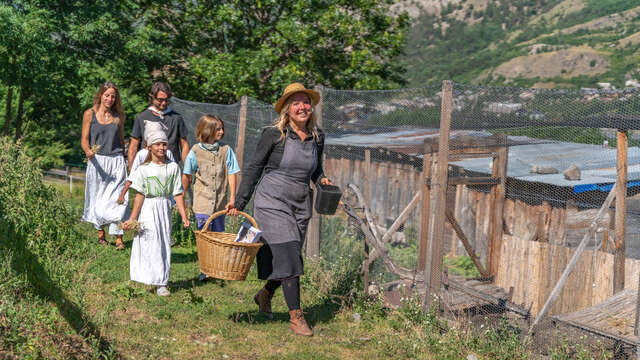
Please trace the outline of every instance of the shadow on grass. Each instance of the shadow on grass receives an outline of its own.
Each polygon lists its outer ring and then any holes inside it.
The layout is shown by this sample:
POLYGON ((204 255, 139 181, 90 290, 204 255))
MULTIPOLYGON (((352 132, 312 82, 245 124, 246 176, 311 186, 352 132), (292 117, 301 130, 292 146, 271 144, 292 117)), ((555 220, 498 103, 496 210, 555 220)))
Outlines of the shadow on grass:
POLYGON ((171 256, 171 263, 197 263, 198 261, 197 253, 196 252, 188 253, 177 253, 172 251, 171 256))
POLYGON ((169 281, 168 286, 171 291, 186 290, 202 286, 205 284, 198 280, 199 276, 199 275, 196 276, 192 278, 175 281, 169 281))
MULTIPOLYGON (((322 303, 313 305, 309 307, 302 306, 305 315, 305 319, 311 327, 319 323, 324 323, 329 321, 335 317, 336 313, 340 310, 340 306, 328 298, 326 298, 322 303)), ((289 312, 273 312, 273 319, 269 319, 265 314, 258 312, 257 305, 252 305, 257 309, 243 312, 235 312, 229 315, 228 319, 235 322, 254 324, 262 324, 272 322, 289 322, 289 312)))
POLYGON ((9 229, 6 233, 6 241, 0 241, 0 251, 6 252, 9 251, 13 252, 11 267, 18 274, 23 273, 26 277, 28 282, 36 295, 56 306, 67 322, 77 334, 84 338, 87 343, 92 343, 94 338, 98 340, 98 345, 102 359, 106 353, 110 358, 119 359, 123 358, 114 349, 107 339, 101 335, 100 330, 91 321, 87 320, 88 316, 83 313, 79 306, 66 296, 60 287, 50 278, 44 265, 40 262, 39 258, 26 247, 25 241, 9 229))

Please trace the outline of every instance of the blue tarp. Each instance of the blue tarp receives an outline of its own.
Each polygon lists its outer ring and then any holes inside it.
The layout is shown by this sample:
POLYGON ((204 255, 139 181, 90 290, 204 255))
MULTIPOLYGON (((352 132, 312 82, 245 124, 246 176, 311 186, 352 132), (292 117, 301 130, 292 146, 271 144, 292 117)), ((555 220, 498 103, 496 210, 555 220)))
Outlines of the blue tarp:
MULTIPOLYGON (((613 187, 613 182, 608 184, 590 184, 576 185, 573 189, 575 194, 584 192, 597 190, 601 191, 606 192, 610 191, 613 187)), ((640 186, 640 181, 627 181, 627 188, 633 187, 640 186)))

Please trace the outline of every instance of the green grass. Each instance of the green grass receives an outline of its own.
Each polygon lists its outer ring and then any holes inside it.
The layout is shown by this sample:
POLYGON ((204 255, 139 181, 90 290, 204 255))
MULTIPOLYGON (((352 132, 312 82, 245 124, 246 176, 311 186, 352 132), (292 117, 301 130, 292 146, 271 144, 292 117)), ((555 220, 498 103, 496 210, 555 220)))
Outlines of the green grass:
MULTIPOLYGON (((338 270, 321 271, 322 263, 307 262, 307 274, 303 279, 302 303, 308 320, 316 334, 312 339, 293 336, 288 328, 288 311, 280 291, 274 298, 274 321, 258 313, 252 297, 263 285, 263 281, 257 280, 254 266, 246 281, 208 282, 202 284, 197 281, 199 271, 195 248, 178 246, 172 248, 172 265, 169 287, 172 293, 168 298, 157 297, 148 286, 130 282, 128 272, 131 240, 128 235, 125 239, 127 251, 117 252, 111 247, 97 247, 98 256, 88 268, 87 277, 89 281, 86 297, 89 304, 88 315, 93 318, 118 352, 129 358, 167 357, 172 358, 223 358, 225 354, 230 358, 317 359, 319 353, 327 359, 388 358, 379 354, 386 353, 388 326, 375 319, 355 324, 350 307, 341 305, 350 303, 349 295, 339 290, 352 287, 352 275, 338 270)), ((421 356, 426 355, 426 349, 422 348, 414 354, 421 356)), ((348 266, 348 258, 343 265, 348 266)))
MULTIPOLYGON (((172 265, 169 287, 172 293, 168 298, 158 297, 151 287, 129 281, 131 234, 125 235, 126 251, 115 251, 115 247, 97 244, 95 230, 91 225, 78 222, 82 208, 83 191, 79 185, 71 195, 65 185, 49 186, 43 183, 40 171, 0 140, 0 172, 0 208, 6 215, 0 218, 0 358, 43 359, 312 359, 460 359, 473 352, 481 359, 528 359, 533 355, 521 341, 517 327, 505 317, 497 324, 478 332, 465 317, 446 319, 435 308, 425 314, 417 300, 407 295, 399 309, 387 307, 381 297, 364 297, 358 266, 361 261, 362 240, 355 229, 338 216, 323 221, 323 238, 326 242, 319 260, 305 262, 305 275, 301 277, 303 311, 316 334, 311 338, 295 337, 288 328, 288 311, 280 291, 273 300, 274 319, 270 320, 258 313, 252 297, 263 285, 253 267, 246 281, 198 283, 199 270, 196 253, 189 231, 174 229, 173 235, 178 244, 172 248, 172 265)), ((414 244, 395 252, 394 257, 403 264, 411 263, 414 244)), ((571 358, 573 346, 564 345, 557 349, 558 358, 571 358)), ((456 266, 466 268, 469 263, 462 260, 456 266)), ((606 352, 597 358, 611 358, 606 352)))

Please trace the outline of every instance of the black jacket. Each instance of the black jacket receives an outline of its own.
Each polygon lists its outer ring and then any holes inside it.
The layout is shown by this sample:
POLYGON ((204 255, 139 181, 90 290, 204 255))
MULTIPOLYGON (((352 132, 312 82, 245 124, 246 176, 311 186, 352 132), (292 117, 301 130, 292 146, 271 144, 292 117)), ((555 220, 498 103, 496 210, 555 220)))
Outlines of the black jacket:
MULTIPOLYGON (((284 140, 280 140, 281 134, 278 128, 272 126, 264 128, 259 141, 252 161, 249 166, 245 168, 235 202, 235 206, 238 210, 242 211, 249 201, 254 191, 256 186, 263 175, 279 167, 281 161, 284 153, 284 140)), ((310 178, 315 184, 324 176, 322 164, 322 159, 325 137, 322 131, 318 128, 318 138, 316 141, 318 150, 317 155, 317 162, 318 166, 310 178)), ((296 132, 287 127, 284 135, 297 140, 299 137, 296 132)), ((307 141, 313 141, 313 137, 309 137, 307 141)))

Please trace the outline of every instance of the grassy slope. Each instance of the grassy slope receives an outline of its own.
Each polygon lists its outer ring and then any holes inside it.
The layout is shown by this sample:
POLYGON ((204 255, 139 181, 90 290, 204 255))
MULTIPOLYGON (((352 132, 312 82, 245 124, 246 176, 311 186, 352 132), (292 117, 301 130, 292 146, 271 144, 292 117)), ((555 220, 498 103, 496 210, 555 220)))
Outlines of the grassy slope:
MULTIPOLYGON (((28 358, 65 359, 69 358, 184 359, 464 359, 472 352, 480 359, 521 359, 534 358, 522 343, 519 332, 510 321, 504 320, 479 332, 466 317, 446 321, 432 312, 425 314, 418 303, 409 299, 397 310, 386 308, 378 298, 364 299, 358 292, 357 261, 353 262, 354 240, 343 227, 336 230, 344 235, 336 239, 333 248, 343 255, 333 259, 332 265, 306 261, 306 274, 302 278, 302 303, 308 320, 315 330, 315 337, 305 338, 292 335, 288 328, 288 314, 281 292, 274 297, 275 320, 269 320, 258 312, 251 296, 263 285, 256 277, 254 268, 245 282, 208 282, 203 284, 197 283, 198 269, 196 255, 189 236, 183 238, 177 231, 174 238, 183 242, 172 248, 171 297, 159 298, 146 286, 130 282, 128 276, 131 236, 126 236, 127 251, 116 252, 113 246, 105 247, 94 242, 95 232, 90 225, 80 224, 87 239, 80 239, 83 256, 64 266, 78 268, 72 286, 66 288, 64 296, 69 301, 47 301, 26 297, 15 306, 10 314, 3 313, 4 302, 0 301, 0 334, 21 337, 11 343, 21 346, 4 348, 0 340, 0 358, 28 358), (80 319, 94 328, 102 341, 68 325, 80 319), (65 306, 74 306, 76 311, 65 317, 59 315, 65 306)), ((610 354, 596 355, 584 347, 561 342, 548 353, 554 358, 610 358, 610 354)), ((78 186, 70 196, 66 185, 56 185, 62 198, 78 208, 82 207, 82 188, 78 186)), ((470 267, 463 264, 455 264, 462 269, 470 267)))
POLYGON ((204 284, 197 283, 198 269, 194 250, 175 246, 172 250, 171 297, 161 298, 146 290, 146 286, 129 283, 128 266, 130 251, 117 253, 111 249, 105 249, 89 270, 94 278, 88 296, 93 305, 91 309, 92 317, 99 319, 105 335, 109 337, 117 350, 128 357, 142 358, 147 356, 177 358, 220 358, 226 355, 232 358, 275 358, 294 359, 331 358, 354 359, 365 357, 374 359, 387 357, 380 354, 385 346, 377 341, 386 341, 388 329, 381 324, 363 328, 354 323, 349 311, 340 311, 339 306, 330 302, 315 302, 302 294, 308 321, 315 326, 316 336, 310 339, 292 336, 288 328, 288 313, 281 294, 277 294, 274 300, 274 322, 257 313, 257 307, 253 302, 252 297, 262 285, 253 272, 245 282, 229 282, 223 287, 218 283, 208 282, 204 284))
MULTIPOLYGON (((216 358, 247 359, 345 359, 430 358, 426 346, 414 347, 415 342, 398 341, 397 336, 407 336, 374 316, 368 317, 366 308, 361 311, 363 320, 356 323, 353 316, 354 307, 342 307, 340 298, 332 299, 321 295, 326 291, 314 292, 318 283, 325 290, 336 285, 336 278, 322 277, 317 264, 307 262, 307 276, 303 277, 302 303, 309 322, 317 334, 311 338, 295 337, 288 328, 288 312, 280 290, 274 298, 274 321, 258 313, 252 297, 263 284, 256 276, 254 266, 247 281, 211 282, 199 283, 197 279, 199 272, 195 249, 187 244, 172 247, 171 297, 159 298, 149 287, 129 281, 129 262, 131 239, 129 235, 124 238, 128 250, 117 253, 112 246, 103 247, 93 243, 89 246, 94 254, 87 262, 87 273, 82 277, 85 287, 81 290, 87 317, 93 321, 113 348, 115 354, 127 358, 170 358, 193 359, 216 358), (310 283, 310 276, 319 280, 317 284, 310 283)), ((69 196, 67 186, 59 185, 60 193, 76 206, 82 206, 82 188, 75 187, 73 196, 69 196)), ((90 240, 95 236, 91 226, 81 225, 90 240)))

